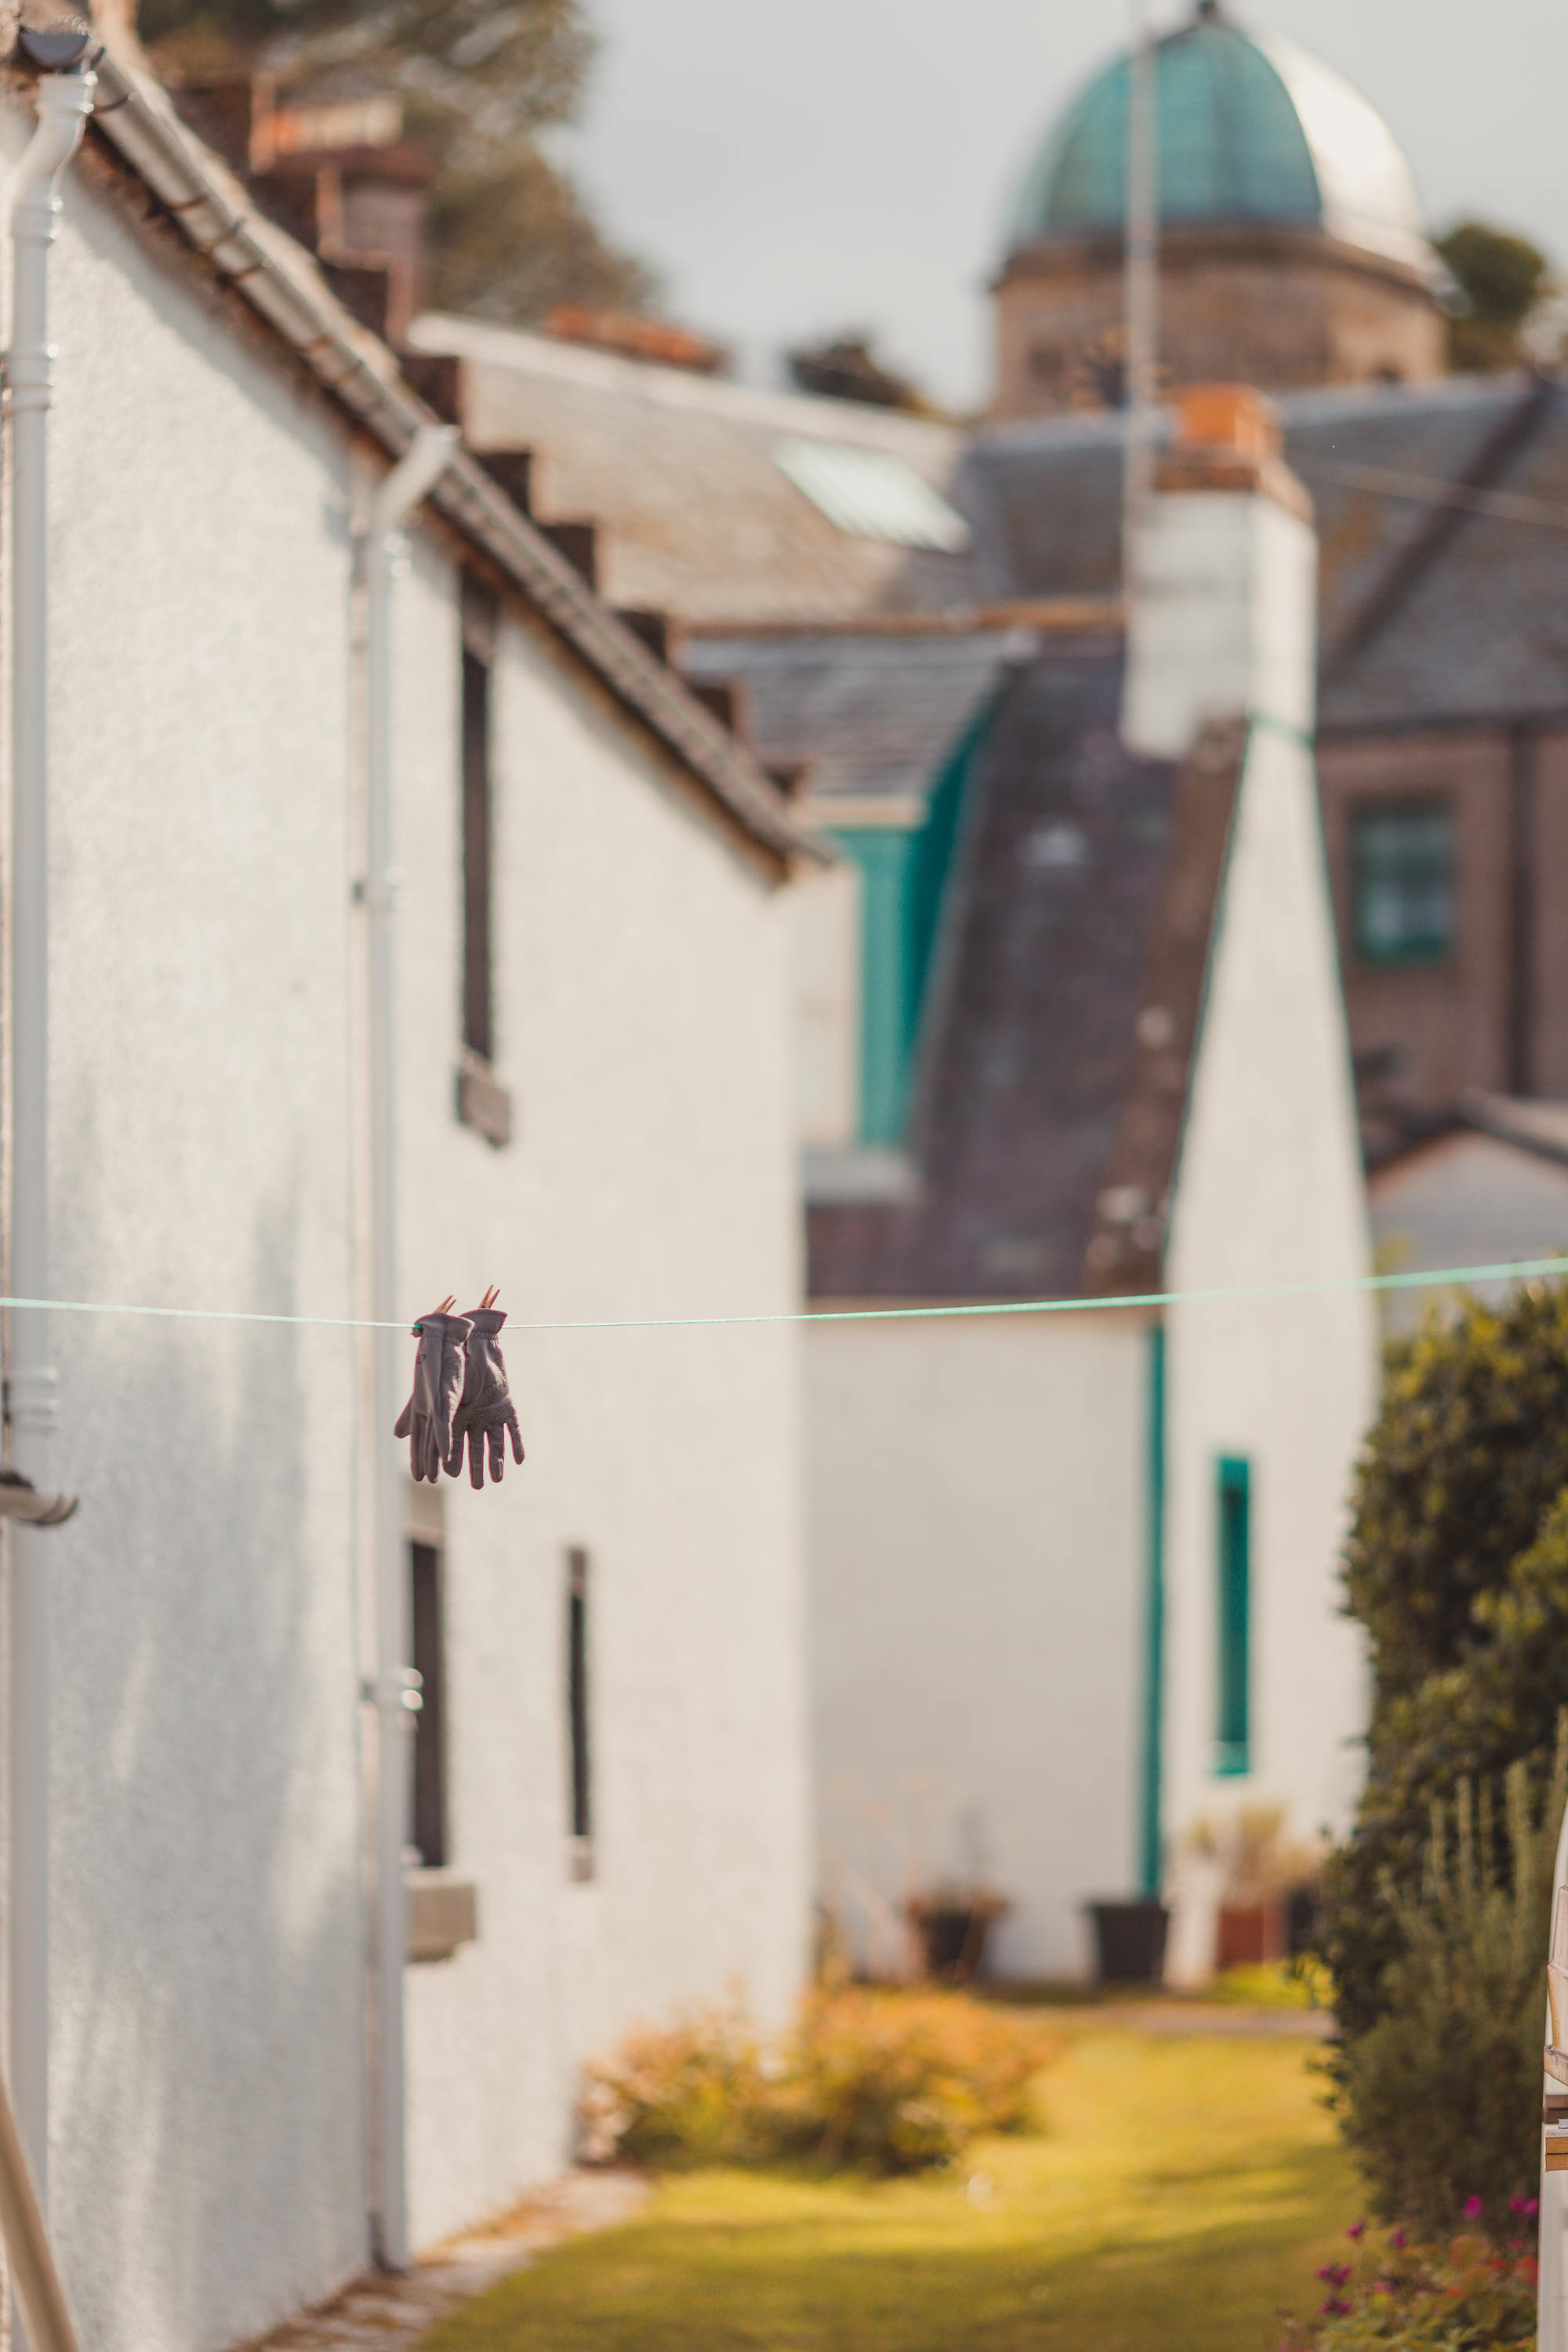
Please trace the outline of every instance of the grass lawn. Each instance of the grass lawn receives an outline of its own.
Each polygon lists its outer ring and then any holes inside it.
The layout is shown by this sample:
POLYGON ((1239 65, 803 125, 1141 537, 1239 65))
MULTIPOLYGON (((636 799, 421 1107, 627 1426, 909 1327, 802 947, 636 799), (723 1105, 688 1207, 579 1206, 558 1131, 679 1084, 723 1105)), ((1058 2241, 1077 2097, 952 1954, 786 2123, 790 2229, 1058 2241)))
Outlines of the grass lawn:
POLYGON ((1342 2252, 1359 2191, 1321 2105, 1309 2044, 1299 2041, 1154 2037, 1100 2011, 1062 2020, 1062 2052, 1041 2081, 1042 2131, 983 2144, 958 2175, 889 2182, 721 2170, 667 2178, 644 2216, 612 2231, 572 2242, 447 2318, 424 2341, 420 2352, 1275 2352, 1281 2313, 1316 2308, 1315 2265, 1342 2252))

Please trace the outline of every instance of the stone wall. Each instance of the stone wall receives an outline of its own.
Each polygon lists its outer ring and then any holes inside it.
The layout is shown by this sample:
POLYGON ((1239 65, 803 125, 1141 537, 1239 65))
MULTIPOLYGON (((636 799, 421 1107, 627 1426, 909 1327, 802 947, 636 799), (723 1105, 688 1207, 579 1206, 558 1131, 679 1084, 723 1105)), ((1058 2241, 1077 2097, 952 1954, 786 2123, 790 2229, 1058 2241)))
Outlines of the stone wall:
MULTIPOLYGON (((1168 229, 1162 236, 1159 341, 1161 386, 1173 391, 1193 383, 1237 381, 1268 391, 1373 381, 1425 381, 1443 372, 1443 325, 1431 291, 1414 272, 1310 231, 1217 227, 1168 229)), ((1013 255, 996 284, 997 376, 992 415, 999 420, 1120 403, 1124 299, 1121 237, 1098 235, 1054 238, 1013 255)))

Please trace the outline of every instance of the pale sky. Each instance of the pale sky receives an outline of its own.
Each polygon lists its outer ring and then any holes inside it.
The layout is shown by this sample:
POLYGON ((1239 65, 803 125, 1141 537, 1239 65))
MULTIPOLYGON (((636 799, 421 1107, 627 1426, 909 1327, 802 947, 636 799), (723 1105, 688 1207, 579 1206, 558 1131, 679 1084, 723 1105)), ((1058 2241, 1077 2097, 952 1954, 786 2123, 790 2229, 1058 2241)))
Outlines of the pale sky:
MULTIPOLYGON (((584 0, 604 45, 587 117, 569 152, 611 228, 665 271, 670 312, 733 344, 749 376, 769 379, 784 344, 855 323, 873 328, 889 355, 950 402, 976 402, 986 382, 984 291, 1010 191, 1038 135, 1083 78, 1124 36, 1126 0, 584 0)), ((1428 222, 1439 228, 1469 213, 1520 229, 1568 263, 1568 7, 1551 0, 1247 0, 1235 13, 1315 48, 1380 108, 1411 162, 1428 222)), ((1181 0, 1152 0, 1159 28, 1183 21, 1181 0)))

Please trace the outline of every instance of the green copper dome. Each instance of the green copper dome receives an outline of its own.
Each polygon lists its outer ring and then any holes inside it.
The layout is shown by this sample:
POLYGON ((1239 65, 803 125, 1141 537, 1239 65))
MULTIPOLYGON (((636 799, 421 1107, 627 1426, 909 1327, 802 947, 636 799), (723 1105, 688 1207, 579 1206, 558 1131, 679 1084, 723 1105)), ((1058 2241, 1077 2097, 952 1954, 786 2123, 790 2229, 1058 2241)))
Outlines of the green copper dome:
MULTIPOLYGON (((1156 169, 1160 218, 1166 224, 1268 224, 1310 227, 1427 272, 1432 264, 1407 164, 1380 115, 1331 68, 1283 39, 1242 28, 1206 0, 1193 21, 1158 41, 1155 55, 1156 169)), ((1059 234, 1121 227, 1123 219, 1130 70, 1123 54, 1088 84, 1047 136, 1026 175, 1006 237, 1008 253, 1059 234)))

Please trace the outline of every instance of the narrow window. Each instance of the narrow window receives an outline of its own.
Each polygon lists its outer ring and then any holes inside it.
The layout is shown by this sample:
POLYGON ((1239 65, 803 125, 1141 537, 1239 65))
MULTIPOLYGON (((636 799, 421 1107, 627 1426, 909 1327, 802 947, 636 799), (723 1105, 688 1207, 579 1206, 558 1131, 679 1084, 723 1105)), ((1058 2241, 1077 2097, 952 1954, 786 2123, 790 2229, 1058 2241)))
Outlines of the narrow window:
POLYGON ((587 1551, 574 1547, 567 1554, 566 1671, 569 1752, 569 1820, 574 1875, 584 1879, 592 1875, 592 1835, 593 1828, 588 1677, 588 1601, 589 1560, 587 1551))
POLYGON ((1451 815, 1447 802, 1433 797, 1361 806, 1351 816, 1352 929, 1356 955, 1363 962, 1385 966, 1436 963, 1450 956, 1457 940, 1451 815))
POLYGON ((1222 1775, 1242 1775, 1250 1770, 1250 1465, 1245 1458, 1225 1457, 1217 1465, 1217 1641, 1215 1770, 1222 1775))
POLYGON ((492 918, 492 838, 491 708, 496 614, 493 600, 473 583, 465 581, 462 600, 462 828, 463 912, 462 1034, 466 1049, 488 1065, 495 1055, 492 918))
POLYGON ((422 1682, 422 1706, 416 1719, 412 1842, 424 1867, 444 1867, 447 1855, 445 1692, 441 1554, 435 1545, 416 1540, 410 1547, 413 1612, 413 1664, 422 1682))

